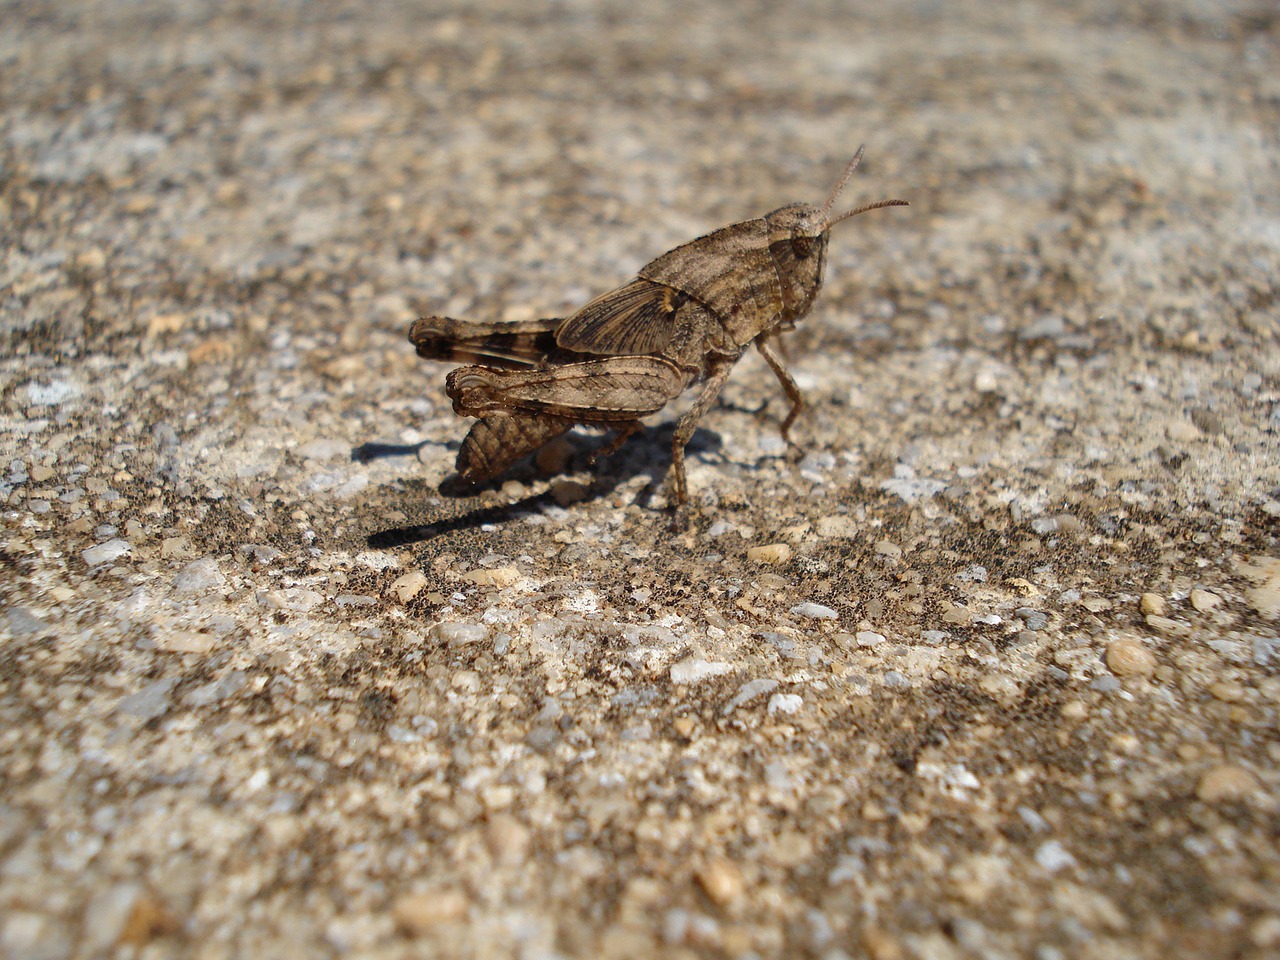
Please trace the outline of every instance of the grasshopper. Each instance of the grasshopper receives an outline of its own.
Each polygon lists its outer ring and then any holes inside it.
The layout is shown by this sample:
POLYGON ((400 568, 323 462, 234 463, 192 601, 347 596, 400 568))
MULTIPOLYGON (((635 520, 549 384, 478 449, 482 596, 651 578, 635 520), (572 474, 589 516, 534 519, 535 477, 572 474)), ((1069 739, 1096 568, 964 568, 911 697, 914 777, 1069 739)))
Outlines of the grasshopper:
POLYGON ((677 247, 646 264, 632 281, 597 297, 568 317, 520 322, 479 323, 429 316, 415 320, 408 334, 420 357, 469 363, 447 374, 446 391, 458 415, 477 418, 461 447, 456 463, 457 480, 468 486, 483 484, 522 457, 579 424, 616 429, 617 435, 591 457, 609 455, 642 428, 641 419, 655 413, 693 384, 701 384, 695 401, 679 419, 673 435, 670 485, 675 504, 688 500, 683 454, 701 418, 715 401, 739 357, 753 343, 774 373, 791 405, 780 427, 784 440, 804 407, 804 398, 778 353, 777 340, 809 312, 822 286, 828 235, 833 225, 864 212, 907 203, 896 199, 871 203, 832 217, 830 211, 864 155, 860 146, 822 207, 794 202, 758 218, 732 224, 677 247))

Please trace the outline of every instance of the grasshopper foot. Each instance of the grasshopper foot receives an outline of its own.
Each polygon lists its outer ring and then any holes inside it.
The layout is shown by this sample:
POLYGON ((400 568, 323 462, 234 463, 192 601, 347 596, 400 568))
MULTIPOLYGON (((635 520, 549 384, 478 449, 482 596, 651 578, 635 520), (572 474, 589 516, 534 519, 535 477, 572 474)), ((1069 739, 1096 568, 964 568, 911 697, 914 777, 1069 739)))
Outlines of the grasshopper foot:
POLYGON ((643 429, 643 425, 639 420, 622 423, 617 428, 617 434, 609 441, 588 454, 587 465, 593 467, 599 459, 613 454, 622 447, 629 438, 643 429))

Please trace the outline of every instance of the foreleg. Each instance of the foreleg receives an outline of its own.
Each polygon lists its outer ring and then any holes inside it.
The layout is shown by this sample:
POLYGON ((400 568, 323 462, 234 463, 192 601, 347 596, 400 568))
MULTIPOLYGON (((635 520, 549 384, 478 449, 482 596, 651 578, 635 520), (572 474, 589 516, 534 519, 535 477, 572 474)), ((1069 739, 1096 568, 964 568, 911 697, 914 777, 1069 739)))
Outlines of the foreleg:
POLYGON ((781 426, 782 437, 790 443, 789 430, 805 407, 805 402, 802 394, 794 380, 786 369, 772 341, 763 337, 755 340, 757 349, 774 372, 792 406, 781 426))

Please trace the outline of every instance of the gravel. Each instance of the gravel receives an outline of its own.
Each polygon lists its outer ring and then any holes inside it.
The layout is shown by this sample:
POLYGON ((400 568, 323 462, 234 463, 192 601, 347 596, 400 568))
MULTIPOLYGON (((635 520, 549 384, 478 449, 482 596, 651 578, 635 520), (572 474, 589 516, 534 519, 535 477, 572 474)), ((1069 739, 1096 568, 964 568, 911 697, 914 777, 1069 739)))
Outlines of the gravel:
POLYGON ((979 957, 1270 956, 1280 942, 1276 813, 1280 806, 1280 447, 1275 20, 1260 2, 1123 6, 857 3, 552 5, 238 5, 12 5, 0 35, 0 547, 0 776, 0 955, 76 956, 979 957), (472 497, 440 493, 467 426, 444 393, 446 366, 417 359, 404 334, 416 314, 516 320, 564 315, 686 239, 790 201, 821 201, 863 138, 867 156, 834 209, 899 195, 912 203, 835 226, 818 304, 782 341, 807 407, 784 442, 776 429, 788 406, 767 364, 748 350, 688 446, 689 505, 668 513, 662 481, 683 396, 616 452, 590 465, 601 431, 577 429, 472 497))

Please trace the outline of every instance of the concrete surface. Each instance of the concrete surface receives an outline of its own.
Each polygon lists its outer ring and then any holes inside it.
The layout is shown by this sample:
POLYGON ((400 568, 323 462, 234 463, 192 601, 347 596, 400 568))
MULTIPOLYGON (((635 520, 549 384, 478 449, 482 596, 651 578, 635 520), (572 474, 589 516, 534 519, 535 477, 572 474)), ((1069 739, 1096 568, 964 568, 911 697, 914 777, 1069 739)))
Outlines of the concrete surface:
POLYGON ((1280 143, 1280 16, 1271 2, 1066 3, 492 3, 5 3, 0 9, 0 488, 4 572, 0 580, 0 952, 12 957, 561 957, 1082 958, 1275 956, 1280 949, 1280 143), (911 200, 836 228, 824 297, 790 343, 791 366, 812 404, 792 458, 776 436, 784 401, 760 358, 746 357, 690 447, 691 507, 673 519, 661 506, 673 408, 595 470, 584 463, 598 436, 576 435, 473 501, 438 496, 466 426, 443 397, 444 366, 416 360, 404 334, 417 313, 512 319, 564 314, 680 241, 793 200, 818 200, 862 141, 868 155, 846 198, 911 200))

